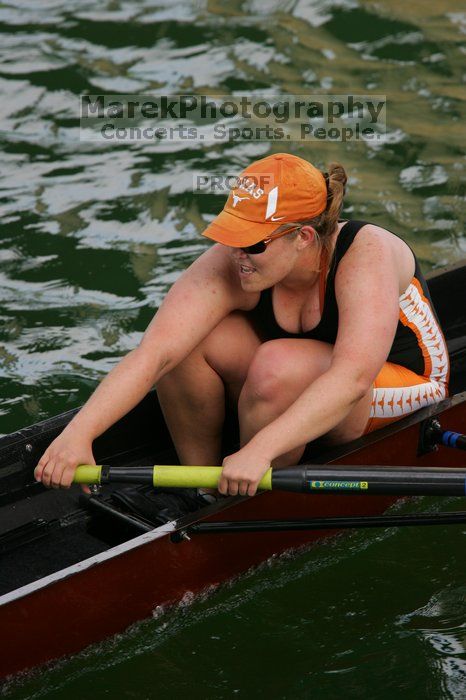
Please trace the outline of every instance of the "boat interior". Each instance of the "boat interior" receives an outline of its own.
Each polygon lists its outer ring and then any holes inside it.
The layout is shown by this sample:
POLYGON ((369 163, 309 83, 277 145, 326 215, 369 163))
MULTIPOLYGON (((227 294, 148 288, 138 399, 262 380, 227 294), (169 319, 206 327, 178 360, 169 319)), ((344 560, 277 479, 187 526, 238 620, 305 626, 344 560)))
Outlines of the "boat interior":
MULTIPOLYGON (((0 596, 131 539, 153 528, 155 523, 133 514, 129 514, 116 505, 112 497, 117 487, 105 486, 100 495, 85 495, 78 485, 66 490, 49 490, 34 481, 33 471, 45 449, 76 413, 77 409, 0 438, 0 596)), ((94 442, 94 453, 97 463, 121 466, 164 464, 177 464, 177 457, 160 409, 155 391, 151 391, 138 406, 94 442)), ((463 299, 466 286, 466 268, 464 264, 436 273, 429 281, 432 296, 448 342, 452 365, 450 395, 466 390, 466 306, 463 299)), ((236 417, 229 414, 225 426, 224 454, 231 453, 239 443, 236 417)), ((330 459, 332 454, 315 444, 311 460, 317 462, 330 459)))
MULTIPOLYGON (((99 494, 86 495, 79 485, 74 485, 69 489, 47 489, 35 481, 33 475, 34 468, 47 446, 62 430, 77 411, 73 410, 0 439, 0 591, 1 595, 104 551, 153 528, 155 524, 136 516, 127 519, 112 502, 112 493, 123 490, 108 484, 99 494)), ((94 453, 97 463, 128 466, 177 463, 177 457, 157 401, 156 393, 151 391, 142 402, 94 443, 94 453)))

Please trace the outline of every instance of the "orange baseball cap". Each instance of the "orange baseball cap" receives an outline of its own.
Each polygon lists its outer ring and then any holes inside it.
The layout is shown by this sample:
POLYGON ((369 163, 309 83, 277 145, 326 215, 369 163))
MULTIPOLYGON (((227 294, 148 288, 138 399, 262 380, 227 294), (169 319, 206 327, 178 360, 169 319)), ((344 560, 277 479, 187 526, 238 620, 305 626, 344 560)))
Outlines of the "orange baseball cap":
POLYGON ((309 219, 323 212, 327 204, 327 184, 323 173, 301 157, 285 153, 277 153, 254 162, 241 173, 235 186, 231 191, 223 210, 207 228, 202 235, 228 246, 237 247, 248 246, 265 239, 282 224, 309 219))

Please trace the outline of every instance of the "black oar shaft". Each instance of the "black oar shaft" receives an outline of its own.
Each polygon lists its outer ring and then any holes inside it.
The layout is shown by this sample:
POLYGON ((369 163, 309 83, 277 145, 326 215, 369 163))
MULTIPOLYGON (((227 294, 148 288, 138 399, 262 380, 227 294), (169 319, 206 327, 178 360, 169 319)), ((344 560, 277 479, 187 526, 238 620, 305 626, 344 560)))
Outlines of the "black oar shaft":
MULTIPOLYGON (((452 468, 391 467, 374 465, 369 466, 341 465, 303 465, 279 469, 269 469, 259 484, 259 490, 268 489, 314 494, 347 494, 404 496, 421 495, 446 496, 466 496, 466 469, 452 468)), ((151 467, 118 467, 82 465, 76 470, 75 479, 76 483, 141 483, 152 484, 157 487, 181 487, 185 488, 204 487, 216 488, 223 468, 212 466, 196 466, 158 465, 151 467)))
POLYGON ((100 482, 101 484, 114 483, 128 483, 151 484, 153 483, 153 467, 145 466, 134 467, 114 466, 103 465, 102 468, 100 482))
POLYGON ((326 494, 330 493, 367 495, 372 494, 404 496, 417 495, 452 496, 466 496, 466 471, 459 469, 444 469, 409 467, 401 467, 330 465, 323 467, 316 467, 312 465, 303 465, 298 467, 274 470, 272 474, 272 489, 318 494, 326 494))

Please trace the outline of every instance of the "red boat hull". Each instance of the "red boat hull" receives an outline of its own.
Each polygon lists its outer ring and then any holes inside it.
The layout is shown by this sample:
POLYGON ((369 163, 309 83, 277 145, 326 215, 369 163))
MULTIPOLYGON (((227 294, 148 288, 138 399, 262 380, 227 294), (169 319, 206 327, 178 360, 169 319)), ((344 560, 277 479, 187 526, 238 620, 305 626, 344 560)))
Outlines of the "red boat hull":
MULTIPOLYGON (((172 542, 170 534, 161 528, 95 557, 90 567, 84 562, 71 568, 64 578, 36 583, 26 587, 21 596, 3 603, 0 607, 0 623, 2 646, 0 657, 0 678, 79 651, 93 643, 120 632, 136 621, 150 617, 155 608, 179 602, 189 591, 195 594, 225 581, 276 554, 289 549, 311 544, 332 533, 325 531, 193 535, 190 541, 172 542)), ((252 499, 244 500, 212 516, 209 520, 222 520, 226 511, 228 520, 267 519, 288 519, 340 515, 373 515, 381 513, 397 499, 389 497, 343 495, 339 496, 313 496, 289 493, 264 493, 252 499)), ((419 424, 414 422, 396 432, 373 434, 372 442, 331 462, 336 463, 453 467, 465 466, 465 454, 445 447, 418 457, 419 424)), ((466 433, 465 399, 455 401, 441 415, 443 427, 466 433)))

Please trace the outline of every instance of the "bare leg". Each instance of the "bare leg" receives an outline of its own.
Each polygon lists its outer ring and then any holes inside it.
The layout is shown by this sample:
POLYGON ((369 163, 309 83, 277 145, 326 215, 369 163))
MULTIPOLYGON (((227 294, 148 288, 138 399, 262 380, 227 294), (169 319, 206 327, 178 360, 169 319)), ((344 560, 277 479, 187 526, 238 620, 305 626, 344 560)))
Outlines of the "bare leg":
MULTIPOLYGON (((240 395, 238 406, 241 438, 241 445, 246 444, 260 430, 284 412, 304 390, 305 386, 309 385, 329 368, 332 356, 333 346, 320 341, 283 339, 264 343, 258 350, 250 366, 249 372, 240 395)), ((336 444, 343 443, 356 438, 361 434, 368 420, 372 396, 372 389, 356 405, 348 416, 326 436, 329 442, 336 444)), ((287 453, 276 458, 272 463, 272 467, 282 467, 297 464, 302 456, 306 445, 302 445, 287 453)))
POLYGON ((231 399, 237 402, 252 358, 261 342, 245 314, 241 312, 234 312, 224 319, 190 355, 157 383, 157 391, 161 406, 181 464, 192 465, 220 465, 222 432, 225 415, 225 399, 226 391, 231 399))
POLYGON ((206 465, 215 465, 219 463, 221 440, 221 433, 224 417, 224 387, 222 379, 205 360, 201 351, 194 351, 189 357, 157 383, 157 393, 161 407, 181 464, 206 465))

